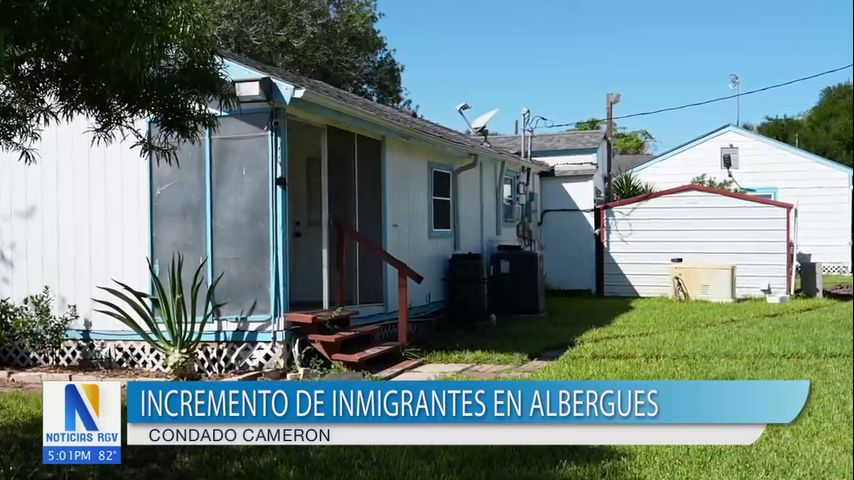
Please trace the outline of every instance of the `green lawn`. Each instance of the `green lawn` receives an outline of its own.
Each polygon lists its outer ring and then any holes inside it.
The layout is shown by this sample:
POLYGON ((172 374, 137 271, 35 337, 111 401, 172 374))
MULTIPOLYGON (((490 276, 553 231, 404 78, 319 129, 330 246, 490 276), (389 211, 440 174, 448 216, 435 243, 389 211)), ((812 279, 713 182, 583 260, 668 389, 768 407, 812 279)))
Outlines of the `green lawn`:
POLYGON ((741 447, 362 447, 177 447, 173 448, 125 447, 123 469, 38 467, 40 452, 40 398, 36 395, 0 394, 0 478, 19 478, 92 476, 97 478, 144 477, 154 479, 185 477, 234 478, 452 478, 852 478, 852 304, 826 300, 797 300, 778 306, 756 301, 725 305, 694 303, 681 304, 662 299, 549 298, 549 317, 506 320, 493 327, 458 338, 455 343, 467 353, 447 349, 429 354, 451 359, 504 358, 513 362, 562 345, 573 344, 569 352, 534 376, 541 379, 733 379, 740 378, 811 379, 811 394, 804 411, 792 425, 770 427, 756 445, 741 447))

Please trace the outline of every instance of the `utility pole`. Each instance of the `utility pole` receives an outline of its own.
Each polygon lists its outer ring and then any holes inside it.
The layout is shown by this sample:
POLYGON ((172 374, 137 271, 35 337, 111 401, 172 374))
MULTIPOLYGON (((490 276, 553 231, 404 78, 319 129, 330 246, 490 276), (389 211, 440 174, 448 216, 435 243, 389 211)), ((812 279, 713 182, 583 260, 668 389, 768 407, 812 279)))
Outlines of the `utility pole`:
POLYGON ((621 98, 620 93, 608 93, 606 97, 606 138, 608 143, 607 147, 606 168, 606 190, 605 195, 606 201, 611 201, 611 184, 612 170, 613 148, 613 115, 613 106, 619 102, 621 98))

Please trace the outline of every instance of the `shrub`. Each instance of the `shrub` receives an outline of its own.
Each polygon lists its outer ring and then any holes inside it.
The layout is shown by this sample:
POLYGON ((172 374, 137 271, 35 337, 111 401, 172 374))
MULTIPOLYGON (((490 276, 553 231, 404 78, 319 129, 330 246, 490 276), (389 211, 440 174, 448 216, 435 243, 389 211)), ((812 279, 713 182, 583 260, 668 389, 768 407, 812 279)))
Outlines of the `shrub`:
POLYGON ((16 305, 8 299, 0 299, 0 344, 7 345, 17 344, 29 352, 47 355, 50 362, 54 362, 58 351, 65 337, 67 329, 71 323, 79 318, 75 305, 70 305, 66 311, 60 315, 53 313, 53 300, 49 287, 45 286, 40 293, 28 296, 23 299, 20 305, 16 305))
POLYGON ((706 174, 702 174, 691 179, 691 184, 703 186, 716 189, 737 192, 742 192, 740 190, 732 179, 719 180, 714 177, 708 176, 706 174))
POLYGON ((198 266, 192 278, 188 298, 183 289, 183 257, 178 253, 177 259, 173 256, 168 269, 168 291, 157 275, 150 261, 148 266, 154 288, 154 295, 139 291, 123 283, 115 281, 121 288, 99 287, 123 303, 123 307, 109 301, 94 299, 95 302, 108 308, 97 311, 116 319, 130 328, 144 340, 165 356, 167 370, 178 379, 195 377, 195 365, 197 350, 205 325, 214 317, 215 313, 223 304, 214 304, 214 293, 222 274, 211 283, 199 309, 198 302, 203 282, 205 260, 198 266))
POLYGON ((611 200, 622 200, 655 192, 654 186, 648 182, 644 182, 631 171, 622 171, 614 176, 611 183, 611 200))

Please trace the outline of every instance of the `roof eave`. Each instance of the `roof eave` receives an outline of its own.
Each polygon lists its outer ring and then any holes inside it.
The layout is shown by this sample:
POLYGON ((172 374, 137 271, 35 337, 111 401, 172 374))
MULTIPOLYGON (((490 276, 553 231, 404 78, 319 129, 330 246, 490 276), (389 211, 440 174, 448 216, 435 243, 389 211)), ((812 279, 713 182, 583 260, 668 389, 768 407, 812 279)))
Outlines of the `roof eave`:
POLYGON ((446 147, 464 154, 471 154, 491 158, 497 161, 505 161, 515 165, 540 171, 547 171, 550 167, 545 164, 528 162, 511 154, 505 154, 459 144, 418 130, 405 127, 374 114, 324 95, 314 92, 309 89, 303 89, 299 98, 307 102, 317 104, 390 129, 407 136, 416 137, 423 141, 438 143, 446 147))

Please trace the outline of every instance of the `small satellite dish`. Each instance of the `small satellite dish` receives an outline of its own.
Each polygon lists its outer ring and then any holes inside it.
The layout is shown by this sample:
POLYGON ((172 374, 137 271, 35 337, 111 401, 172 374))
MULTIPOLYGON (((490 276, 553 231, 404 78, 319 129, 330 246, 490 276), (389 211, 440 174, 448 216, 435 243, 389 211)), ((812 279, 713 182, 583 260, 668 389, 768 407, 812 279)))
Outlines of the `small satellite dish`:
POLYGON ((481 134, 485 130, 488 123, 494 116, 498 113, 499 109, 494 109, 490 111, 485 113, 478 117, 472 122, 471 127, 472 132, 476 134, 481 134))
POLYGON ((730 74, 729 77, 729 88, 733 90, 739 89, 738 88, 740 84, 740 78, 735 74, 730 74))

